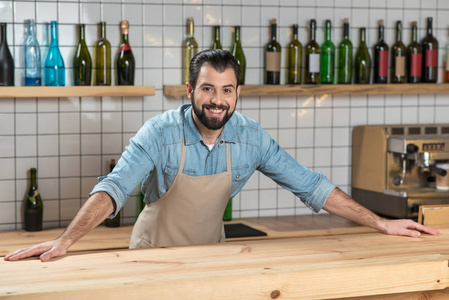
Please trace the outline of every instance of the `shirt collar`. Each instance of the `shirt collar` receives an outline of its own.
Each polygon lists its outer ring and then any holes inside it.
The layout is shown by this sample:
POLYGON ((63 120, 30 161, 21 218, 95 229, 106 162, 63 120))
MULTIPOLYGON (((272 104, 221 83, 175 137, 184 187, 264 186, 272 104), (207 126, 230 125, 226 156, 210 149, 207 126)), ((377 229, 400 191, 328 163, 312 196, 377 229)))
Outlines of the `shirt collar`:
MULTIPOLYGON (((189 103, 184 110, 184 114, 185 124, 184 128, 185 140, 186 145, 193 144, 202 141, 202 137, 197 129, 192 116, 192 107, 189 103)), ((236 137, 234 128, 232 125, 232 119, 234 118, 234 114, 229 121, 225 125, 223 131, 220 135, 219 140, 223 140, 226 142, 236 143, 236 137)))

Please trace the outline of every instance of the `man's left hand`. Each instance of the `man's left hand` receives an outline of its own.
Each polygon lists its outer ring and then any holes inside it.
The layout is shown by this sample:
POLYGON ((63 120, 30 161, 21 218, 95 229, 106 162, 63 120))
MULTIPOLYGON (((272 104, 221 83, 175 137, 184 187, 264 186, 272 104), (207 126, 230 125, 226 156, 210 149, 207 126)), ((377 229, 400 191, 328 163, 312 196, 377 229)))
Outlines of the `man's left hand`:
POLYGON ((438 235, 439 231, 427 227, 411 220, 403 219, 397 220, 383 220, 382 232, 387 234, 407 236, 414 237, 420 237, 422 232, 432 235, 438 235))

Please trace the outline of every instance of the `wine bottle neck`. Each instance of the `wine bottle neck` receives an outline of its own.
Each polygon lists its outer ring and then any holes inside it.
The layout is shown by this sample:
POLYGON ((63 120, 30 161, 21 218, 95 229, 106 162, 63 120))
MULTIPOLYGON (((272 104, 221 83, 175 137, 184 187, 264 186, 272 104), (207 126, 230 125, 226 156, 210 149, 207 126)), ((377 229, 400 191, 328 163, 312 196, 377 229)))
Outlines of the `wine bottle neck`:
POLYGON ((414 26, 412 28, 412 42, 417 42, 417 28, 418 27, 414 26))
POLYGON ((101 23, 100 35, 102 39, 105 39, 106 37, 106 23, 104 22, 101 23))
POLYGON ((360 41, 361 45, 365 45, 366 41, 366 32, 365 28, 361 28, 360 31, 360 41))
POLYGON ((432 19, 430 18, 428 18, 427 23, 427 34, 428 36, 432 36, 432 19))
POLYGON ((188 20, 187 24, 186 33, 188 38, 192 38, 194 35, 194 25, 193 20, 188 20))
POLYGON ((316 26, 314 21, 311 21, 310 26, 310 30, 309 35, 310 41, 315 41, 316 35, 316 26))
POLYGON ((0 44, 7 44, 7 41, 6 36, 7 32, 6 28, 7 24, 5 23, 1 23, 1 31, 0 44))
POLYGON ((215 26, 214 30, 215 32, 215 40, 216 42, 220 42, 220 26, 215 26))
POLYGON ((277 25, 278 24, 275 23, 271 24, 271 37, 272 41, 275 41, 277 37, 277 25))
POLYGON ((326 23, 326 34, 325 32, 326 36, 325 37, 326 41, 331 41, 331 23, 332 22, 328 21, 326 23))
POLYGON ((343 37, 346 39, 349 39, 349 23, 344 23, 343 33, 343 37))
POLYGON ((293 27, 293 40, 296 41, 298 40, 298 27, 299 26, 295 25, 293 27))
POLYGON ((128 35, 129 34, 122 34, 122 44, 129 44, 128 35))
POLYGON ((401 42, 402 40, 402 23, 400 21, 397 23, 397 27, 396 30, 397 28, 396 37, 396 41, 401 42))
POLYGON ((57 22, 53 21, 51 23, 51 43, 52 45, 56 45, 58 44, 57 33, 57 28, 56 23, 57 22))
POLYGON ((240 27, 236 26, 238 27, 235 27, 235 34, 234 38, 236 42, 240 42, 240 27))
POLYGON ((378 31, 379 35, 379 41, 383 41, 384 39, 384 26, 381 25, 381 27, 380 25, 378 31))
POLYGON ((36 177, 37 179, 36 173, 36 169, 31 169, 30 174, 31 184, 31 188, 37 189, 37 182, 36 177))
POLYGON ((85 43, 85 25, 79 25, 79 35, 80 41, 81 43, 85 43))

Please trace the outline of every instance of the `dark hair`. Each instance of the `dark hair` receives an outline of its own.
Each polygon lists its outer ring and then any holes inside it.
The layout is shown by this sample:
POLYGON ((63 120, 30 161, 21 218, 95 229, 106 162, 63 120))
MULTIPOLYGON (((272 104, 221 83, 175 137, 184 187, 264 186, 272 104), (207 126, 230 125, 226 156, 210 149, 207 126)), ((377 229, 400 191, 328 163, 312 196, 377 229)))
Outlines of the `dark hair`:
POLYGON ((217 72, 221 73, 229 68, 233 69, 235 74, 237 83, 236 88, 239 86, 240 70, 240 65, 236 58, 227 50, 213 49, 209 49, 200 52, 193 57, 190 63, 189 70, 189 82, 192 86, 195 89, 199 73, 202 66, 206 63, 214 68, 217 72))

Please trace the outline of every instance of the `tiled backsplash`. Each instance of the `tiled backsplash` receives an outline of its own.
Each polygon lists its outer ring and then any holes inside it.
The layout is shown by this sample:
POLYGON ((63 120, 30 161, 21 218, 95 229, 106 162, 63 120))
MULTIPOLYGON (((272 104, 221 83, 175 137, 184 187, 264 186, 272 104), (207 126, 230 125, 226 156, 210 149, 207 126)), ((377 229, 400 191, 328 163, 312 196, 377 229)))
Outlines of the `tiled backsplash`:
MULTIPOLYGON (((87 43, 91 54, 97 37, 97 22, 107 21, 107 36, 112 45, 114 57, 120 43, 119 22, 123 19, 130 20, 130 42, 137 62, 136 85, 156 85, 156 95, 152 97, 112 97, 0 99, 0 230, 21 229, 21 207, 27 188, 27 171, 32 167, 37 167, 39 188, 44 201, 44 228, 66 226, 87 198, 98 177, 108 172, 110 159, 118 159, 128 141, 147 119, 169 109, 174 109, 188 100, 165 97, 162 92, 164 84, 181 84, 181 46, 185 31, 184 25, 187 17, 195 17, 195 35, 201 49, 207 49, 211 43, 213 25, 222 25, 222 44, 227 50, 231 44, 231 26, 242 25, 242 42, 247 60, 246 84, 261 84, 263 76, 263 48, 269 37, 269 23, 271 18, 278 18, 280 44, 284 47, 288 44, 291 34, 290 26, 297 22, 300 27, 300 41, 305 46, 308 38, 307 25, 312 17, 318 21, 317 40, 322 43, 324 35, 323 28, 325 19, 331 19, 334 27, 332 36, 335 44, 341 41, 343 19, 349 16, 351 27, 350 35, 354 46, 358 46, 358 28, 367 27, 368 44, 371 49, 377 38, 377 20, 386 19, 386 40, 390 46, 395 39, 394 22, 401 19, 404 24, 404 43, 410 43, 410 21, 418 21, 420 39, 425 35, 425 19, 430 16, 434 18, 434 32, 440 43, 439 67, 442 76, 449 24, 449 1, 443 0, 234 0, 188 0, 154 1, 146 0, 62 1, 0 1, 0 22, 8 22, 8 42, 17 66, 16 84, 20 85, 22 63, 20 59, 24 19, 36 18, 38 37, 41 44, 44 24, 54 20, 58 21, 60 47, 67 67, 67 83, 71 85, 73 81, 70 69, 76 42, 76 24, 85 22, 87 43)), ((362 124, 447 123, 449 112, 448 95, 423 94, 419 95, 371 95, 272 97, 241 97, 238 103, 238 111, 256 120, 298 161, 310 168, 324 173, 345 191, 350 192, 351 174, 351 134, 353 126, 362 124)), ((234 201, 233 217, 269 216, 312 213, 292 195, 261 174, 255 174, 234 201)), ((137 213, 138 189, 123 209, 122 222, 130 224, 135 221, 137 213)), ((281 84, 285 80, 282 72, 281 84)), ((285 62, 285 50, 282 54, 285 62)))

